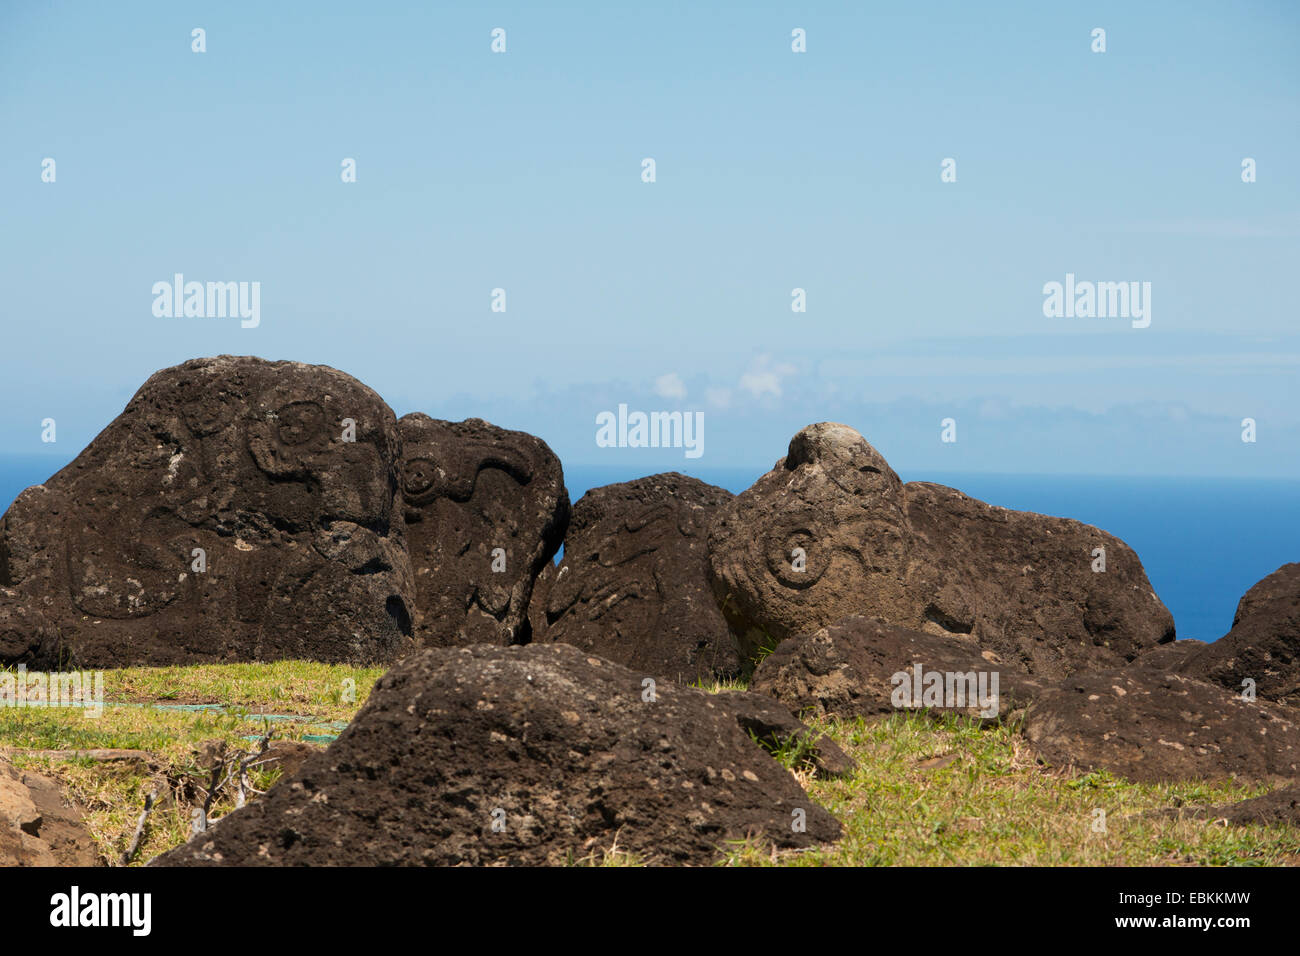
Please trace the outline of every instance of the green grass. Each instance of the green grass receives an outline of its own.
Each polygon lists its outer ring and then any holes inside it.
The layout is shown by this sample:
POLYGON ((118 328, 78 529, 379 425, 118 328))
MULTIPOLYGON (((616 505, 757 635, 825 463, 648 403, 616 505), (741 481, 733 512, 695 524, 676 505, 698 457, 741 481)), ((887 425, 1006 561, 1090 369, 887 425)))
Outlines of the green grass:
MULTIPOLYGON (((832 737, 858 762, 854 773, 843 779, 822 779, 809 766, 806 746, 777 746, 774 755, 844 826, 844 838, 833 846, 803 851, 778 851, 759 841, 729 846, 722 865, 1294 865, 1300 862, 1300 827, 1225 827, 1215 822, 1159 814, 1160 809, 1222 805, 1262 794, 1268 788, 1228 783, 1157 786, 1132 784, 1103 773, 1069 773, 1039 766, 1013 727, 982 728, 970 720, 949 716, 937 720, 910 711, 874 721, 812 721, 815 729, 832 737), (1096 810, 1105 811, 1105 832, 1095 832, 1096 810)), ((54 776, 84 812, 104 858, 116 865, 133 832, 147 793, 160 793, 136 865, 188 839, 191 810, 203 801, 198 787, 207 775, 195 752, 213 739, 244 748, 271 726, 279 739, 301 739, 331 721, 347 721, 364 702, 382 668, 360 669, 303 662, 283 663, 128 669, 105 672, 105 698, 120 704, 225 704, 224 711, 161 710, 144 706, 110 706, 95 720, 73 710, 0 708, 0 742, 15 764, 54 776), (104 748, 146 751, 149 761, 102 762, 22 753, 34 750, 72 751, 104 748), (269 723, 257 714, 295 714, 294 720, 269 723)), ((615 845, 572 863, 621 867, 643 863, 615 845)), ((709 692, 745 689, 743 680, 703 684, 709 692)), ((274 769, 256 775, 253 785, 265 790, 279 773, 274 769)), ((227 801, 217 806, 216 817, 230 809, 227 801)))
MULTIPOLYGON (((208 767, 201 765, 195 752, 208 741, 223 740, 233 747, 256 747, 248 738, 274 730, 274 739, 299 740, 308 735, 335 732, 329 722, 349 720, 365 700, 383 668, 358 668, 297 661, 272 663, 110 670, 103 675, 106 706, 98 718, 76 709, 0 707, 0 746, 15 765, 57 778, 69 798, 81 807, 101 855, 111 865, 117 865, 133 834, 148 793, 160 795, 134 863, 138 864, 185 841, 190 834, 192 810, 204 802, 199 786, 206 782, 208 767), (149 754, 149 761, 96 761, 85 758, 31 754, 23 751, 70 751, 96 749, 140 750, 149 754), (223 711, 171 710, 113 704, 168 704, 221 703, 223 711), (293 715, 293 720, 266 721, 260 714, 293 715)), ((263 791, 279 776, 279 769, 254 770, 252 784, 263 791)), ((212 815, 216 818, 233 807, 230 800, 218 801, 212 815)))
POLYGON ((804 851, 777 851, 759 842, 733 845, 722 862, 727 865, 881 866, 994 865, 1294 865, 1300 862, 1300 827, 1225 827, 1214 822, 1151 813, 1172 807, 1221 805, 1260 795, 1269 789, 1227 782, 1218 784, 1138 785, 1100 773, 1068 773, 1039 766, 1015 730, 1004 726, 983 729, 971 720, 949 716, 935 720, 918 713, 900 713, 872 722, 813 721, 815 728, 832 737, 858 762, 854 773, 843 779, 823 779, 795 770, 812 798, 843 822, 845 836, 834 846, 804 851), (1096 832, 1097 809, 1105 812, 1105 832, 1096 832))

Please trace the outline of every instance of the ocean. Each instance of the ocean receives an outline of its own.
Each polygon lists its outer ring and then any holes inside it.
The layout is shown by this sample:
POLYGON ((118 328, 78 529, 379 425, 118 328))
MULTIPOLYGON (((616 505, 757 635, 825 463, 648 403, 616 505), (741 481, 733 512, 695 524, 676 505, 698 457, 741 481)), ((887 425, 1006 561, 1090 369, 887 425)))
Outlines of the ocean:
MULTIPOLYGON (((1249 586, 1287 562, 1300 560, 1300 481, 1258 479, 1090 477, 899 472, 904 481, 923 480, 949 485, 970 495, 1004 507, 1078 519, 1116 535, 1136 550, 1158 595, 1173 613, 1179 638, 1217 639, 1230 629, 1237 602, 1249 586)), ((22 488, 44 481, 66 462, 51 456, 0 456, 0 510, 6 509, 22 488)), ((566 470, 566 483, 574 502, 589 488, 637 477, 644 473, 625 468, 576 466, 566 470)), ((737 493, 750 486, 769 466, 750 468, 690 468, 686 473, 737 493)))

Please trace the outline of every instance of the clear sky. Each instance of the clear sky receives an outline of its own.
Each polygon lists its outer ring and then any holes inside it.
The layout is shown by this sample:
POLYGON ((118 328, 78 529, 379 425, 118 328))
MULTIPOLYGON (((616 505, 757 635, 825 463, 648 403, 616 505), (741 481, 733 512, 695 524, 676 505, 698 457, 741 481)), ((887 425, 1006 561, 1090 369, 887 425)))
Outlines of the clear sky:
POLYGON ((106 425, 152 371, 197 356, 232 352, 336 365, 374 387, 396 409, 452 419, 476 415, 541 435, 568 464, 645 464, 647 469, 770 465, 802 424, 830 419, 857 426, 899 470, 1300 476, 1300 3, 464 3, 0 2, 0 454, 42 452, 41 420, 57 419, 59 453, 67 458, 106 425), (632 409, 705 412, 705 454, 597 447, 595 416, 624 402, 632 409), (260 282, 260 326, 243 329, 238 319, 155 317, 152 286, 178 273, 190 280, 260 282), (1072 273, 1080 280, 1151 282, 1149 328, 1118 318, 1046 318, 1043 286, 1072 273), (1257 443, 1240 441, 1244 417, 1257 420, 1257 443), (807 53, 791 52, 792 29, 806 30, 807 53), (940 182, 943 159, 956 159, 957 182, 940 182), (807 312, 791 312, 792 289, 806 289, 807 312), (957 442, 940 442, 945 417, 957 420, 957 442), (506 289, 506 312, 491 312, 492 289, 506 289), (191 52, 193 28, 206 30, 206 53, 191 52), (343 159, 356 160, 357 182, 341 182, 343 159), (1255 159, 1257 182, 1241 181, 1245 157, 1255 159), (656 160, 656 182, 641 181, 644 158, 656 160), (496 27, 506 30, 506 53, 491 52, 496 27), (56 160, 55 182, 42 182, 43 159, 56 160), (1106 30, 1106 52, 1092 52, 1096 27, 1106 30))

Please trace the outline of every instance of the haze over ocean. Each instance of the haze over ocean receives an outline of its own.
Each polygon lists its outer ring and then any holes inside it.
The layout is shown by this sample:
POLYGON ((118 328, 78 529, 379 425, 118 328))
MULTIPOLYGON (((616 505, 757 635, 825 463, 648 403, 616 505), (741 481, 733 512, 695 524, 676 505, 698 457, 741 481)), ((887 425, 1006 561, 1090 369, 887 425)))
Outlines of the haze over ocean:
MULTIPOLYGON (((1084 476, 898 471, 903 481, 935 481, 1000 506, 1081 520, 1118 536, 1136 551, 1158 595, 1174 615, 1178 637, 1214 641, 1230 628, 1238 599, 1249 587, 1284 563, 1298 559, 1295 544, 1300 538, 1300 481, 1273 479, 1084 476)), ((62 456, 0 456, 0 513, 27 486, 41 483, 67 462, 62 456)), ((573 502, 592 487, 640 477, 657 469, 580 465, 565 469, 566 484, 573 502)), ((687 462, 679 471, 739 494, 771 466, 744 468, 691 467, 687 462)))

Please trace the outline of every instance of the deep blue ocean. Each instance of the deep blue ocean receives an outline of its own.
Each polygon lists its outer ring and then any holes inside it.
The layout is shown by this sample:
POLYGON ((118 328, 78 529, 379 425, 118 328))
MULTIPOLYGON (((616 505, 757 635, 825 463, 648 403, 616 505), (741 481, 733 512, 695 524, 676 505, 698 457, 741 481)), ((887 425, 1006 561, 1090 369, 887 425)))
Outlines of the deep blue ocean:
MULTIPOLYGON (((1045 476, 899 472, 904 481, 925 480, 950 485, 970 495, 1004 507, 1078 519, 1116 535, 1136 550, 1158 595, 1173 613, 1179 637, 1215 640, 1229 630, 1238 599, 1251 585, 1286 562, 1300 560, 1300 481, 1260 479, 1208 479, 1045 476)), ((0 511, 6 509, 23 487, 41 483, 66 463, 63 459, 46 456, 0 456, 0 511)), ((566 485, 574 502, 591 487, 634 478, 652 472, 620 468, 576 466, 565 470, 566 485)), ((737 493, 750 486, 769 466, 752 468, 682 468, 686 473, 737 493)))

